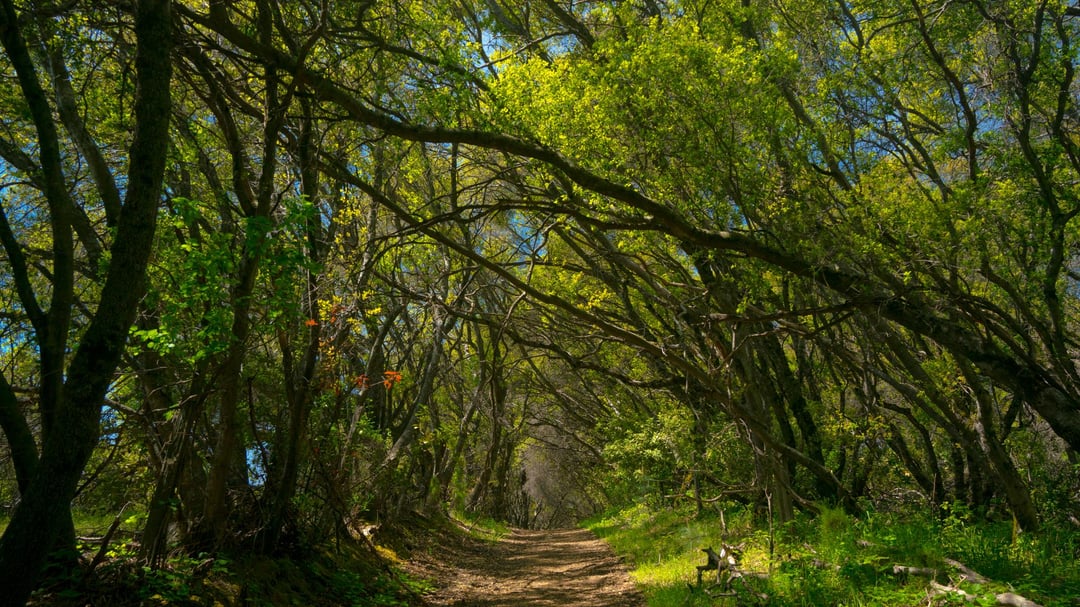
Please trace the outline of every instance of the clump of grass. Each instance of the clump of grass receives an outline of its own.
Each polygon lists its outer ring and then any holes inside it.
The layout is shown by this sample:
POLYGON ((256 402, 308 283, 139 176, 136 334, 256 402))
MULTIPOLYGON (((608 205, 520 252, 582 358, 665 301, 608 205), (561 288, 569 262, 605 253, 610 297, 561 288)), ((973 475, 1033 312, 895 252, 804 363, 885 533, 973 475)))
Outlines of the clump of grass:
POLYGON ((691 508, 684 508, 655 510, 644 504, 639 504, 585 521, 584 525, 613 546, 616 552, 627 558, 635 566, 630 575, 646 595, 651 606, 700 605, 713 605, 715 600, 696 588, 696 566, 707 562, 702 550, 707 547, 718 547, 723 541, 723 523, 719 516, 712 515, 697 517, 691 508))
POLYGON ((450 518, 465 530, 471 537, 487 541, 497 541, 510 533, 510 527, 504 522, 496 520, 490 517, 480 516, 471 513, 454 511, 450 513, 450 518))

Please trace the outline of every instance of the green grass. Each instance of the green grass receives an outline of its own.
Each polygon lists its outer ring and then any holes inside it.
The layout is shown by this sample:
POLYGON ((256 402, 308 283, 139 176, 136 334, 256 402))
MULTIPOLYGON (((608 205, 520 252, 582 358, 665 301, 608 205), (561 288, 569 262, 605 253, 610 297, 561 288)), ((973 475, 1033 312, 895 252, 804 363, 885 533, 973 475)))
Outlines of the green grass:
POLYGON ((1074 607, 1073 597, 1080 596, 1080 532, 1052 528, 1040 534, 1022 534, 1014 540, 1010 524, 977 522, 964 513, 954 513, 939 520, 922 514, 906 520, 882 515, 855 519, 840 511, 827 509, 818 517, 802 515, 773 533, 771 546, 766 524, 756 520, 746 511, 733 507, 726 512, 726 528, 719 515, 695 516, 691 509, 657 509, 637 504, 584 522, 633 564, 632 577, 645 594, 651 607, 722 605, 816 606, 821 605, 873 606, 947 605, 952 598, 928 599, 929 579, 918 576, 905 577, 893 575, 894 564, 942 570, 940 581, 947 584, 960 578, 946 559, 958 561, 992 580, 980 586, 964 582, 960 587, 991 605, 996 593, 1016 592, 1047 607, 1074 607), (769 576, 733 585, 738 597, 709 597, 720 589, 710 589, 707 574, 705 589, 696 587, 696 566, 705 563, 704 546, 718 547, 722 543, 745 545, 740 569, 769 576))
MULTIPOLYGON (((115 519, 115 514, 99 514, 83 512, 76 510, 72 513, 77 536, 100 536, 105 534, 115 519)), ((141 529, 142 521, 138 517, 132 519, 133 513, 129 512, 122 517, 121 523, 116 533, 117 537, 131 537, 133 533, 141 529)), ((0 515, 0 535, 5 531, 10 519, 7 515, 0 515)))
POLYGON ((510 533, 510 528, 505 522, 497 521, 489 517, 481 517, 470 513, 454 511, 450 513, 450 520, 456 523, 472 537, 488 541, 497 541, 510 533))

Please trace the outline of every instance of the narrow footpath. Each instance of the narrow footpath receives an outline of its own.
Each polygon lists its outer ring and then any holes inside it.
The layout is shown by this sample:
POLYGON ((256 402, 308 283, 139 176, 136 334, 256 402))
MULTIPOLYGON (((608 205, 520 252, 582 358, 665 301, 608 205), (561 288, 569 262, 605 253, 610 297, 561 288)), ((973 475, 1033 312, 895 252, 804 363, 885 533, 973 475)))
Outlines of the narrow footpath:
POLYGON ((428 561, 427 565, 442 587, 426 598, 434 606, 459 607, 531 606, 542 607, 644 607, 644 597, 636 590, 623 563, 612 552, 608 546, 585 529, 561 529, 544 531, 516 530, 496 543, 471 541, 449 549, 443 559, 428 561))

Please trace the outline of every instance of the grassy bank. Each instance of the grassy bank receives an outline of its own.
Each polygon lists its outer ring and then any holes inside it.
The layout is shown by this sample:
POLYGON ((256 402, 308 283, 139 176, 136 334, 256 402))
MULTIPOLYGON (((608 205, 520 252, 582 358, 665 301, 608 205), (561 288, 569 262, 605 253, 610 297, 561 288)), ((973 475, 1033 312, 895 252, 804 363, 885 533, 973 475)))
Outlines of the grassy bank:
MULTIPOLYGON (((111 607, 140 606, 272 607, 281 606, 330 607, 401 607, 426 604, 424 596, 434 589, 429 573, 409 561, 416 555, 442 554, 447 546, 457 546, 467 540, 494 544, 512 531, 506 524, 484 517, 455 512, 448 518, 411 515, 386 525, 374 526, 368 542, 359 536, 338 538, 311 546, 297 545, 288 554, 262 555, 244 551, 216 554, 188 554, 176 548, 159 568, 144 567, 137 559, 144 514, 130 509, 122 513, 118 527, 103 550, 102 539, 115 520, 117 515, 74 512, 81 566, 73 570, 54 566, 29 604, 34 607, 111 607), (86 566, 100 557, 92 572, 88 573, 86 566)), ((0 519, 0 532, 8 520, 0 519)))
POLYGON ((1041 533, 1015 535, 1011 524, 980 521, 964 512, 947 512, 940 518, 918 513, 904 518, 878 514, 856 519, 833 509, 817 517, 801 515, 793 522, 772 527, 739 508, 695 516, 693 510, 635 505, 586 521, 585 525, 611 544, 616 551, 633 563, 632 577, 647 596, 650 607, 712 605, 843 606, 994 605, 999 594, 1013 592, 1047 607, 1077 607, 1080 594, 1080 533, 1075 528, 1049 527, 1041 533), (762 575, 735 581, 730 589, 736 596, 720 596, 725 590, 706 582, 701 588, 696 585, 696 566, 706 562, 703 547, 719 548, 722 543, 744 546, 738 569, 762 575), (964 579, 958 564, 986 578, 977 583, 964 579), (937 571, 936 579, 925 570, 937 571))
POLYGON ((142 565, 136 558, 141 521, 138 515, 127 516, 102 552, 100 538, 114 520, 113 516, 93 516, 78 512, 76 523, 82 567, 71 570, 54 568, 29 604, 36 607, 131 606, 205 606, 210 607, 299 605, 325 607, 389 607, 422 604, 422 595, 431 589, 428 581, 410 575, 404 570, 400 546, 382 542, 377 535, 370 544, 360 538, 344 537, 315 546, 298 547, 286 554, 264 555, 244 552, 187 554, 179 550, 172 552, 161 567, 153 569, 142 565), (85 566, 99 557, 103 555, 89 574, 85 566))

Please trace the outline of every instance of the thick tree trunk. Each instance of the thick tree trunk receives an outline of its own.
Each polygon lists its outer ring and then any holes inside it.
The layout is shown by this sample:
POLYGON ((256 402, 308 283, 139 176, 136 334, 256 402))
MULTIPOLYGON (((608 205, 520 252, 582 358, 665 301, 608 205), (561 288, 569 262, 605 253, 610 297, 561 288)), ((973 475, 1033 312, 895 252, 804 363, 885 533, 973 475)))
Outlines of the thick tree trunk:
MULTIPOLYGON (((250 291, 238 301, 244 302, 234 306, 233 343, 230 349, 228 358, 222 370, 223 381, 218 424, 218 434, 209 471, 203 520, 199 521, 193 539, 204 547, 221 547, 225 542, 228 530, 227 520, 230 510, 228 489, 236 484, 239 472, 237 453, 244 449, 240 439, 239 402, 242 379, 241 372, 250 321, 247 317, 250 291)), ((241 454, 240 463, 246 465, 241 454)))
POLYGON ((0 598, 0 607, 23 606, 38 583, 40 573, 66 521, 70 521, 70 505, 81 470, 89 456, 97 437, 90 438, 89 448, 75 445, 76 440, 86 443, 87 436, 77 436, 74 432, 68 437, 72 448, 63 450, 49 449, 41 461, 40 472, 24 493, 0 542, 0 587, 5 588, 0 598), (78 465, 78 470, 71 472, 78 465))
POLYGON ((990 464, 998 485, 1004 492, 1011 511, 1015 519, 1023 529, 1033 531, 1039 529, 1039 517, 1029 490, 1015 466, 1012 459, 999 439, 995 426, 992 397, 979 382, 979 378, 974 376, 973 369, 965 365, 960 366, 966 374, 973 391, 978 413, 975 429, 980 444, 990 464))
POLYGON ((475 510, 488 495, 492 475, 497 465, 502 444, 504 399, 505 393, 502 385, 498 342, 494 335, 490 345, 486 349, 483 332, 479 330, 476 334, 477 352, 484 354, 490 347, 490 353, 482 359, 481 373, 487 380, 484 387, 488 389, 490 412, 491 436, 486 457, 479 476, 470 493, 467 503, 468 510, 475 510))
MULTIPOLYGON (((302 448, 307 438, 308 420, 313 398, 312 385, 314 381, 322 332, 318 309, 318 273, 308 269, 302 307, 307 318, 316 320, 316 324, 305 331, 305 345, 299 366, 297 366, 286 333, 279 334, 282 357, 282 370, 285 381, 289 419, 284 438, 284 446, 277 444, 273 471, 269 471, 268 487, 270 495, 269 515, 260 542, 262 550, 269 551, 276 549, 285 526, 289 508, 295 495, 300 469, 302 448)), ((318 173, 314 158, 315 150, 312 142, 314 125, 310 105, 304 101, 304 113, 298 145, 301 175, 301 191, 307 201, 315 204, 319 198, 318 173)), ((313 216, 307 219, 306 232, 307 246, 306 255, 313 265, 322 262, 322 228, 320 219, 313 216)))
POLYGON ((900 428, 890 422, 890 436, 887 440, 890 447, 899 458, 918 485, 929 496, 934 495, 935 488, 930 476, 926 473, 911 452, 900 428))
MULTIPOLYGON (((808 408, 802 383, 792 370, 779 338, 775 335, 769 335, 762 338, 763 342, 760 348, 763 356, 767 361, 777 380, 777 390, 799 429, 803 444, 802 450, 812 460, 821 466, 825 465, 820 434, 816 423, 808 408)), ((832 485, 819 477, 815 477, 815 488, 820 496, 828 500, 835 500, 838 494, 832 485)))
POLYGON ((178 498, 183 495, 180 491, 181 483, 191 459, 192 433, 197 417, 203 406, 206 396, 188 402, 176 417, 171 434, 165 441, 157 482, 150 503, 139 554, 139 559, 152 567, 156 566, 167 549, 167 531, 180 506, 178 498))
MULTIPOLYGON (((278 141, 286 116, 286 103, 279 95, 279 75, 275 66, 265 65, 263 76, 263 125, 257 184, 253 193, 249 178, 253 173, 248 167, 250 152, 234 133, 226 135, 233 166, 233 181, 240 204, 251 221, 246 223, 243 240, 245 244, 235 284, 230 296, 232 304, 231 344, 221 371, 221 405, 219 417, 220 430, 208 478, 204 516, 197 533, 217 547, 226 542, 230 509, 228 490, 231 486, 246 486, 246 454, 240 430, 239 407, 244 380, 242 373, 252 322, 250 315, 253 295, 267 240, 273 221, 271 217, 279 155, 278 141)), ((270 44, 273 28, 269 7, 257 2, 255 26, 261 43, 270 44)), ((226 100, 218 99, 217 111, 228 121, 232 120, 226 100)), ((214 82, 214 76, 207 74, 208 82, 214 82)))
POLYGON ((952 499, 966 502, 969 498, 969 478, 966 473, 964 451, 959 444, 953 443, 950 449, 950 464, 953 474, 952 499))
POLYGON ((459 425, 454 444, 449 455, 443 463, 437 474, 437 480, 439 488, 439 499, 446 500, 451 497, 450 488, 457 465, 460 461, 465 448, 470 428, 472 427, 473 418, 477 408, 476 404, 478 399, 474 396, 468 405, 459 425))
POLYGON ((31 429, 20 409, 16 396, 4 375, 0 372, 0 428, 7 440, 16 476, 16 481, 20 493, 26 491, 30 481, 36 474, 39 456, 36 443, 31 429))
MULTIPOLYGON (((921 461, 909 454, 905 456, 901 451, 897 452, 916 480, 923 488, 932 504, 936 506, 947 498, 941 470, 936 450, 929 430, 918 420, 910 409, 886 403, 885 408, 902 414, 918 435, 923 448, 924 454, 921 461), (924 461, 926 466, 925 472, 921 469, 924 461)), ((901 431, 899 427, 891 424, 894 435, 898 435, 901 431)), ((893 449, 906 450, 906 444, 902 446, 898 443, 893 449)), ((903 441, 902 436, 898 440, 903 441)))
MULTIPOLYGON (((70 505, 80 476, 99 439, 101 409, 145 286, 145 271, 153 241, 168 142, 170 95, 172 24, 168 0, 141 0, 135 7, 136 62, 137 87, 135 107, 135 132, 130 151, 126 200, 119 221, 110 264, 97 309, 69 364, 61 396, 56 403, 55 420, 43 445, 39 467, 29 483, 0 542, 0 606, 22 606, 38 583, 41 570, 53 545, 70 527, 70 505)), ((17 18, 11 1, 5 0, 0 8, 0 36, 9 55, 14 46, 23 44, 17 33, 17 18)))
MULTIPOLYGON (((270 501, 266 524, 259 539, 260 549, 269 553, 277 548, 287 521, 289 507, 295 495, 299 473, 302 447, 307 437, 308 416, 311 405, 311 385, 314 375, 319 333, 317 327, 310 330, 309 341, 302 368, 299 372, 294 369, 290 344, 281 343, 284 376, 288 386, 286 390, 288 410, 288 426, 275 443, 276 450, 272 465, 272 469, 268 471, 267 492, 266 498, 270 501)), ((309 295, 314 296, 313 290, 309 295)))

